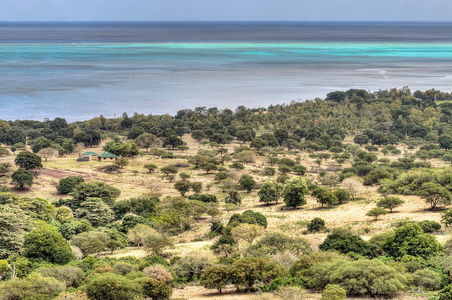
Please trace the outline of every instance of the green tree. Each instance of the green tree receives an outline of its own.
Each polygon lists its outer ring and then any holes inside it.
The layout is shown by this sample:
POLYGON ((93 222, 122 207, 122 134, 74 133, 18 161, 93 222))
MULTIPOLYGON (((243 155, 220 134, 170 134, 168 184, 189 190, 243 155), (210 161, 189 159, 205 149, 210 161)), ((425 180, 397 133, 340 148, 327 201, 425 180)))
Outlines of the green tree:
POLYGON ((133 228, 128 230, 127 234, 127 238, 129 242, 140 247, 144 245, 146 236, 153 234, 156 234, 156 230, 151 227, 147 225, 143 224, 136 224, 133 228))
POLYGON ((48 139, 42 136, 34 140, 33 140, 31 148, 33 152, 33 153, 37 153, 42 149, 46 148, 51 147, 51 141, 48 139))
POLYGON ((308 232, 320 232, 325 230, 326 229, 324 220, 318 217, 317 217, 313 219, 312 219, 308 225, 307 224, 307 228, 308 232))
POLYGON ((147 150, 151 147, 156 147, 160 146, 161 142, 161 140, 154 135, 150 133, 142 133, 136 138, 136 142, 139 147, 147 149, 146 150, 147 153, 149 151, 147 150))
POLYGON ((249 290, 253 288, 256 282, 263 282, 268 284, 274 279, 282 275, 284 271, 283 267, 277 263, 269 259, 259 258, 242 258, 236 261, 230 266, 229 271, 231 275, 231 283, 235 285, 238 288, 242 288, 246 290, 249 290))
POLYGON ((32 170, 38 168, 42 168, 42 161, 41 157, 35 154, 28 151, 22 151, 16 156, 15 160, 15 164, 20 167, 26 170, 32 170))
POLYGON ((449 210, 442 212, 441 217, 442 217, 442 221, 441 222, 447 227, 449 227, 452 223, 452 210, 449 210))
POLYGON ((74 236, 71 240, 71 244, 77 247, 82 251, 84 256, 91 254, 95 254, 105 250, 107 246, 108 240, 109 242, 109 237, 106 233, 97 231, 89 231, 87 232, 83 232, 74 236))
POLYGON ((352 234, 350 231, 343 229, 336 229, 330 234, 329 234, 322 244, 319 245, 319 249, 323 251, 333 250, 343 254, 347 254, 351 252, 364 256, 369 257, 373 257, 372 249, 371 245, 367 242, 357 235, 352 234))
POLYGON ((145 164, 143 167, 147 169, 149 172, 150 173, 151 173, 157 169, 158 169, 157 165, 153 164, 152 164, 148 163, 150 164, 145 164))
POLYGON ((312 191, 312 196, 313 196, 317 198, 317 202, 321 204, 321 205, 323 209, 324 204, 333 205, 337 204, 340 202, 338 200, 331 190, 321 187, 317 187, 312 191))
POLYGON ((200 278, 200 284, 204 287, 210 289, 217 289, 219 294, 222 294, 222 289, 226 287, 230 282, 230 277, 228 270, 228 266, 216 264, 206 268, 203 272, 200 278))
POLYGON ((307 192, 307 184, 305 179, 299 177, 295 177, 287 181, 288 182, 284 185, 283 192, 284 201, 287 206, 295 208, 298 206, 306 204, 305 195, 307 192))
POLYGON ((336 197, 339 203, 339 204, 343 204, 349 201, 351 197, 351 196, 350 192, 345 189, 338 189, 333 192, 335 197, 336 197))
POLYGON ((81 183, 85 182, 83 177, 79 176, 69 176, 60 180, 58 186, 57 184, 57 189, 59 193, 63 194, 67 194, 73 191, 75 187, 81 183))
POLYGON ((346 299, 346 290, 339 286, 340 285, 328 284, 322 292, 322 300, 339 300, 346 299))
POLYGON ((397 258, 401 258, 405 255, 409 255, 426 259, 433 256, 442 254, 443 248, 436 238, 427 233, 424 233, 421 227, 417 224, 412 223, 408 223, 396 229, 395 233, 387 238, 382 245, 383 249, 387 252, 387 255, 397 258))
POLYGON ((51 300, 66 288, 65 283, 62 282, 52 277, 43 277, 37 273, 33 273, 26 278, 10 280, 0 284, 0 300, 11 300, 15 299, 22 300, 32 299, 47 300, 51 300))
POLYGON ((375 217, 375 222, 378 218, 378 216, 387 214, 387 211, 384 209, 380 207, 376 207, 367 212, 366 215, 367 216, 375 217))
POLYGON ((405 201, 397 197, 389 196, 387 196, 379 201, 377 204, 378 207, 383 207, 381 208, 389 209, 392 214, 393 210, 393 209, 405 203, 405 201))
POLYGON ((174 134, 164 139, 163 144, 164 147, 168 146, 172 147, 173 151, 176 147, 180 146, 184 144, 183 141, 176 135, 174 134))
POLYGON ((66 264, 70 261, 75 258, 68 243, 65 240, 61 234, 54 228, 48 225, 41 225, 39 228, 32 231, 24 237, 24 256, 31 258, 39 258, 57 264, 66 264))
POLYGON ((96 300, 103 300, 107 299, 118 300, 127 300, 134 299, 134 297, 143 297, 143 289, 140 283, 137 281, 130 280, 123 276, 117 274, 109 273, 100 273, 102 274, 97 274, 91 277, 80 289, 86 291, 88 295, 89 299, 96 300))
POLYGON ((245 256, 262 257, 271 257, 277 254, 282 254, 290 252, 298 256, 306 255, 312 252, 312 249, 309 241, 303 238, 297 238, 289 237, 283 234, 279 233, 272 233, 264 236, 255 243, 248 248, 245 252, 245 256))
POLYGON ((185 196, 186 193, 190 190, 191 186, 191 182, 186 180, 182 180, 175 182, 174 187, 176 190, 180 192, 181 196, 185 196))
POLYGON ((232 203, 236 205, 242 204, 241 203, 241 199, 242 200, 240 195, 237 191, 233 190, 232 190, 228 192, 228 194, 225 199, 225 203, 232 203))
POLYGON ((258 192, 258 194, 260 201, 265 203, 268 204, 272 202, 278 203, 278 201, 282 193, 282 186, 276 183, 267 180, 261 187, 258 192))
POLYGON ((418 195, 426 199, 426 202, 431 204, 431 211, 439 204, 447 205, 452 203, 452 194, 445 188, 438 183, 430 182, 424 182, 421 186, 417 194, 418 195))
POLYGON ((438 138, 438 142, 440 145, 441 149, 445 149, 448 150, 452 149, 452 136, 448 134, 443 134, 438 138))
POLYGON ((238 183, 240 188, 247 190, 247 191, 249 194, 256 184, 255 180, 249 175, 243 174, 240 178, 238 183))
POLYGON ((144 240, 144 247, 149 250, 153 253, 157 255, 161 255, 166 248, 173 248, 174 244, 170 237, 155 232, 147 235, 144 240))
POLYGON ((19 169, 12 173, 11 178, 12 179, 11 184, 16 186, 21 189, 22 189, 26 186, 30 186, 34 184, 33 183, 34 174, 22 168, 19 168, 19 169))
POLYGON ((2 204, 0 207, 0 258, 4 258, 15 253, 18 253, 22 250, 24 237, 28 231, 30 231, 33 225, 33 221, 30 217, 28 213, 24 211, 15 205, 9 204, 2 204))
POLYGON ((167 177, 171 174, 177 174, 178 172, 178 171, 175 167, 169 166, 165 166, 160 169, 162 173, 164 173, 167 177))
POLYGON ((114 219, 114 214, 112 209, 100 198, 92 198, 90 197, 81 203, 79 208, 78 208, 75 213, 78 219, 86 219, 95 227, 101 226, 105 226, 109 223, 114 219))
POLYGON ((118 189, 103 182, 94 180, 89 182, 79 184, 75 190, 69 194, 74 198, 69 202, 69 206, 73 209, 77 209, 81 203, 85 201, 89 198, 100 198, 106 203, 111 206, 114 204, 116 198, 120 195, 121 191, 118 189))

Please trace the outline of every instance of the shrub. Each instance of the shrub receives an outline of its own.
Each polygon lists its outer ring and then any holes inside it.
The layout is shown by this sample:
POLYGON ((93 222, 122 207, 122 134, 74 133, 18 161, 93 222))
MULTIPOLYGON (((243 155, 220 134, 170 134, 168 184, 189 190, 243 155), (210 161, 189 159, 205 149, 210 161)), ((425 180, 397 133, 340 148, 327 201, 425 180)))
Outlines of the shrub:
POLYGON ((420 221, 418 224, 424 232, 425 233, 432 233, 441 229, 441 224, 437 223, 438 222, 427 220, 423 220, 425 221, 420 221))
POLYGON ((253 245, 248 248, 245 253, 246 256, 253 256, 258 257, 276 255, 277 253, 290 252, 294 253, 299 256, 310 253, 312 252, 311 245, 306 239, 302 238, 292 238, 282 234, 278 233, 273 233, 265 236, 259 240, 253 245))
POLYGON ((37 272, 41 274, 44 277, 53 277, 60 281, 65 283, 67 287, 78 287, 84 279, 85 275, 82 269, 77 267, 68 265, 60 266, 42 268, 38 269, 37 272))
POLYGON ((163 300, 170 299, 170 298, 172 294, 172 290, 171 286, 170 286, 164 282, 149 278, 145 280, 143 284, 143 288, 144 294, 154 300, 163 300))
POLYGON ((173 269, 179 277, 184 277, 187 281, 191 281, 195 279, 200 277, 204 269, 212 265, 215 261, 215 257, 211 251, 194 251, 185 255, 181 258, 174 264, 173 269))
POLYGON ((84 182, 84 178, 80 176, 69 176, 60 180, 58 186, 57 184, 57 189, 59 193, 63 194, 67 194, 73 191, 75 187, 79 184, 84 182))
POLYGON ((323 251, 333 250, 343 254, 348 254, 349 252, 353 252, 360 255, 369 257, 373 256, 372 248, 370 244, 357 235, 352 234, 350 231, 343 229, 336 229, 330 234, 329 234, 322 244, 319 245, 319 249, 323 251))
POLYGON ((339 300, 346 299, 346 290, 339 286, 340 285, 328 284, 322 292, 322 300, 339 300))
POLYGON ((310 232, 320 232, 325 230, 326 229, 325 225, 325 221, 322 219, 317 217, 313 219, 312 219, 309 224, 308 223, 307 230, 310 232))
POLYGON ((218 201, 217 197, 215 195, 211 194, 210 194, 204 193, 206 194, 197 194, 191 195, 187 198, 190 200, 196 200, 201 201, 207 203, 214 202, 212 203, 217 203, 218 201))
POLYGON ((170 271, 167 268, 160 264, 154 264, 143 269, 143 273, 148 277, 155 280, 161 281, 166 283, 170 283, 172 282, 174 278, 170 271))
POLYGON ((22 279, 16 279, 10 280, 0 284, 0 300, 26 299, 30 299, 49 300, 54 299, 59 293, 65 289, 65 284, 52 277, 43 277, 36 273, 34 273, 26 278, 22 279))
POLYGON ((219 294, 222 294, 222 289, 228 285, 230 281, 230 274, 228 270, 228 267, 224 265, 220 265, 216 264, 206 268, 203 272, 200 278, 200 283, 203 287, 208 288, 214 288, 218 290, 219 294))
POLYGON ((87 292, 89 298, 93 300, 115 299, 116 300, 128 300, 132 299, 137 296, 143 296, 143 291, 142 287, 137 281, 132 281, 122 276, 116 274, 110 273, 100 273, 102 274, 97 274, 91 277, 80 289, 87 292))
POLYGON ((427 290, 437 290, 440 288, 441 284, 441 275, 436 272, 429 269, 420 269, 422 270, 417 270, 413 275, 414 284, 419 287, 421 287, 427 290))

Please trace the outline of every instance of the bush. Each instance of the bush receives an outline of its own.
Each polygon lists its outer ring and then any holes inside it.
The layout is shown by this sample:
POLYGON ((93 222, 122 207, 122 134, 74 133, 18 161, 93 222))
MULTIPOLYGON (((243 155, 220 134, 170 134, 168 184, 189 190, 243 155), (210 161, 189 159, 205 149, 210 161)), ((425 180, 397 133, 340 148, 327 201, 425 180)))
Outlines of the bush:
POLYGON ((312 251, 310 243, 306 239, 302 238, 292 238, 282 234, 278 233, 273 233, 265 236, 259 240, 253 245, 248 248, 245 253, 245 256, 253 256, 257 257, 277 255, 275 254, 279 253, 290 252, 294 253, 299 256, 311 253, 312 251))
POLYGON ((336 229, 330 234, 329 234, 322 244, 319 245, 319 249, 323 251, 333 250, 343 254, 348 254, 349 252, 353 252, 360 255, 368 257, 372 257, 373 255, 372 248, 370 244, 357 235, 352 234, 350 231, 343 229, 336 229))
POLYGON ((340 285, 328 284, 322 292, 322 300, 339 300, 346 299, 346 290, 339 286, 340 285))
POLYGON ((171 283, 172 282, 174 278, 170 271, 164 266, 160 264, 154 264, 143 269, 143 273, 148 277, 152 279, 167 283, 171 283))
POLYGON ((141 285, 136 281, 132 281, 122 276, 116 274, 110 273, 103 273, 92 276, 80 289, 87 292, 89 298, 93 300, 103 300, 107 299, 124 300, 129 300, 135 297, 143 295, 143 289, 141 285))
POLYGON ((228 285, 230 281, 230 274, 228 270, 228 267, 224 265, 220 265, 216 264, 206 268, 203 272, 200 278, 200 283, 203 287, 211 289, 214 288, 218 290, 220 295, 222 293, 222 289, 228 285))
POLYGON ((60 281, 65 283, 67 287, 78 287, 84 279, 85 275, 82 269, 74 266, 66 265, 64 266, 47 267, 38 269, 37 272, 41 274, 44 277, 53 277, 60 281))
POLYGON ((187 281, 191 281, 200 277, 204 269, 212 265, 215 261, 215 257, 211 251, 198 251, 192 252, 187 254, 182 257, 174 264, 173 269, 179 277, 185 278, 187 281))
POLYGON ((217 197, 215 195, 211 194, 210 194, 204 193, 206 194, 197 194, 191 195, 187 198, 190 200, 196 200, 201 201, 207 203, 214 202, 212 203, 217 203, 218 201, 217 197))
POLYGON ((326 229, 325 225, 325 221, 322 219, 317 217, 313 219, 312 219, 309 224, 308 223, 307 230, 310 232, 320 232, 325 230, 326 229))
POLYGON ((418 224, 424 232, 425 233, 432 233, 441 229, 441 224, 437 223, 438 222, 427 220, 423 220, 425 221, 420 221, 418 224))
POLYGON ((143 286, 144 294, 154 300, 163 300, 170 299, 170 298, 172 294, 172 290, 171 286, 170 286, 164 282, 149 278, 145 280, 143 286))
POLYGON ((413 275, 414 284, 419 287, 421 287, 427 290, 437 290, 440 288, 441 284, 441 275, 436 272, 429 269, 420 269, 422 270, 417 270, 413 275))
POLYGON ((73 191, 75 187, 79 184, 84 182, 84 178, 80 176, 69 176, 60 180, 58 186, 57 184, 57 189, 59 193, 63 194, 67 194, 73 191))
POLYGON ((10 280, 0 284, 0 300, 13 300, 17 299, 22 300, 30 299, 49 300, 53 299, 62 291, 66 288, 65 284, 52 277, 43 277, 40 275, 35 273, 23 279, 16 279, 10 280))

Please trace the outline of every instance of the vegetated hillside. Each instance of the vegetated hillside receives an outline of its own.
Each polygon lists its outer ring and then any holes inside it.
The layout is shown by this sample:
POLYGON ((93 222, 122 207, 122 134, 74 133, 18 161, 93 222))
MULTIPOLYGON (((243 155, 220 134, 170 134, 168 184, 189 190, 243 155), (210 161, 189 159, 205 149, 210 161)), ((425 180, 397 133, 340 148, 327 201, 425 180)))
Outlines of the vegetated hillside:
POLYGON ((69 124, 64 120, 0 122, 1 189, 0 196, 0 299, 166 299, 170 297, 193 299, 218 298, 218 292, 225 299, 292 299, 317 298, 334 299, 377 296, 409 299, 414 297, 449 299, 451 295, 450 267, 452 210, 447 210, 452 202, 452 125, 450 94, 434 91, 411 93, 408 88, 372 93, 362 90, 329 93, 326 99, 272 106, 267 109, 249 109, 243 106, 234 110, 202 107, 178 112, 176 116, 146 116, 137 114, 114 119, 97 118, 69 124), (99 161, 96 155, 108 150, 107 161, 99 161), (249 291, 264 292, 257 296, 249 291))

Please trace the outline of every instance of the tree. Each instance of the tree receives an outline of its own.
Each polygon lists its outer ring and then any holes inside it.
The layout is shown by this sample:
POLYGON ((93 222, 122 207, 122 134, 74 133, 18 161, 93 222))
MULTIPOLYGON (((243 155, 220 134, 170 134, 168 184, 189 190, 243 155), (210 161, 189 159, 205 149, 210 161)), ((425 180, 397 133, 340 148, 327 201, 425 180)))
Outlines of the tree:
POLYGON ((349 201, 351 196, 350 192, 344 189, 339 189, 334 191, 334 195, 338 200, 339 204, 341 204, 345 203, 349 201))
POLYGON ((133 227, 134 228, 128 230, 127 234, 127 238, 129 242, 140 247, 144 245, 146 236, 153 234, 156 234, 156 230, 151 227, 147 225, 143 224, 138 224, 133 227))
POLYGON ((30 218, 29 213, 27 213, 15 205, 9 204, 0 205, 0 258, 4 258, 8 256, 21 251, 25 234, 30 231, 33 225, 33 220, 30 218))
POLYGON ((176 147, 183 145, 184 144, 183 141, 176 135, 174 134, 164 139, 163 145, 164 147, 168 146, 172 147, 173 151, 176 147))
POLYGON ((238 183, 240 188, 247 190, 247 191, 249 194, 256 184, 255 180, 249 175, 243 174, 240 178, 238 183))
POLYGON ((11 184, 12 184, 22 189, 26 186, 31 186, 33 183, 34 174, 22 168, 19 168, 19 169, 12 173, 11 178, 12 179, 11 184))
POLYGON ((320 232, 326 229, 324 220, 318 217, 317 217, 313 219, 312 219, 308 225, 307 224, 307 228, 308 232, 320 232))
POLYGON ((278 203, 278 201, 281 195, 282 191, 282 186, 276 183, 274 183, 270 181, 266 181, 261 187, 259 191, 258 190, 258 194, 260 201, 261 202, 265 202, 263 203, 269 204, 269 202, 273 202, 278 203))
POLYGON ((322 292, 322 300, 339 300, 346 299, 346 290, 341 287, 341 286, 333 284, 328 284, 322 292))
POLYGON ((187 281, 191 281, 195 279, 200 277, 204 269, 211 266, 215 262, 216 258, 211 251, 205 250, 199 250, 195 251, 192 251, 184 255, 174 264, 173 269, 177 275, 181 277, 186 278, 187 281))
POLYGON ((76 210, 76 214, 77 218, 82 219, 86 219, 95 227, 101 226, 105 226, 109 223, 114 219, 114 214, 110 206, 105 203, 101 198, 94 198, 89 197, 85 201, 81 202, 80 207, 76 210))
POLYGON ((340 202, 338 200, 331 190, 321 187, 317 187, 312 191, 312 196, 317 197, 317 203, 318 201, 321 205, 323 209, 324 204, 333 205, 337 204, 340 202))
POLYGON ((379 201, 377 204, 378 207, 383 207, 381 208, 389 209, 392 214, 393 210, 393 209, 405 203, 405 201, 397 197, 389 196, 387 196, 379 201))
POLYGON ((197 142, 201 142, 202 140, 207 138, 207 136, 203 130, 193 130, 191 133, 191 137, 197 141, 197 142))
POLYGON ((78 247, 82 251, 84 256, 88 256, 90 254, 95 254, 105 250, 108 242, 110 238, 105 232, 93 231, 89 231, 87 232, 83 232, 74 236, 71 240, 71 245, 78 247))
POLYGON ((447 227, 449 227, 452 223, 452 210, 449 210, 442 212, 442 220, 441 222, 447 227))
POLYGON ((369 141, 369 137, 367 135, 363 134, 359 134, 354 137, 354 142, 355 144, 359 144, 361 146, 368 143, 369 141))
POLYGON ((232 203, 236 205, 242 204, 241 203, 241 199, 242 200, 240 195, 237 191, 233 190, 232 190, 228 192, 228 194, 225 199, 225 203, 232 203))
POLYGON ((26 278, 21 278, 10 280, 0 284, 0 288, 1 292, 0 297, 1 300, 9 300, 18 299, 22 300, 29 299, 50 300, 55 299, 56 296, 66 288, 66 284, 52 277, 43 277, 37 273, 33 273, 26 278))
POLYGON ((175 168, 171 166, 165 166, 160 169, 162 173, 164 173, 167 177, 171 174, 177 174, 178 172, 179 171, 175 168))
POLYGON ((236 261, 230 266, 229 271, 231 275, 231 282, 238 288, 243 288, 248 291, 253 288, 256 282, 263 282, 268 284, 274 279, 282 275, 284 271, 283 267, 274 261, 269 259, 252 257, 250 258, 242 258, 236 261))
POLYGON ((304 196, 307 192, 307 184, 305 179, 299 177, 295 177, 287 181, 288 182, 284 185, 283 192, 284 201, 287 206, 295 208, 298 206, 306 204, 306 201, 304 196))
POLYGON ((150 147, 157 147, 161 145, 161 140, 154 135, 150 133, 142 133, 136 138, 136 142, 139 147, 147 149, 146 150, 147 153, 150 147))
POLYGON ((180 192, 181 196, 185 196, 186 193, 190 190, 191 186, 191 182, 187 180, 180 180, 175 182, 174 187, 176 190, 180 192))
POLYGON ((423 232, 422 228, 417 224, 412 223, 408 223, 398 228, 397 228, 394 234, 389 236, 382 244, 383 249, 388 253, 386 254, 395 258, 401 258, 405 255, 409 255, 422 258, 427 260, 431 256, 441 255, 444 249, 434 236, 423 232))
POLYGON ((144 247, 152 252, 157 255, 161 255, 166 248, 174 248, 174 244, 172 240, 168 237, 159 233, 155 232, 146 236, 144 242, 144 247))
POLYGON ((441 135, 438 139, 438 143, 440 144, 441 149, 445 149, 448 150, 452 149, 452 136, 448 134, 443 134, 445 135, 441 135))
POLYGON ((145 164, 143 167, 147 169, 149 172, 150 173, 151 173, 157 169, 158 169, 157 165, 149 163, 150 164, 145 164))
POLYGON ((143 296, 143 289, 140 283, 137 281, 130 280, 123 276, 117 274, 109 273, 103 273, 97 274, 91 277, 87 281, 80 289, 84 290, 87 292, 89 299, 96 300, 112 299, 113 300, 128 300, 143 296))
POLYGON ((73 191, 77 185, 78 185, 85 182, 83 177, 79 176, 69 176, 60 180, 58 186, 57 184, 57 189, 59 193, 63 194, 67 194, 73 191))
POLYGON ((206 161, 199 164, 199 168, 200 168, 206 171, 207 175, 210 171, 214 170, 217 170, 218 167, 214 162, 206 161))
POLYGON ((254 240, 264 234, 264 227, 258 225, 252 224, 243 223, 233 228, 231 232, 231 236, 237 241, 244 241, 248 243, 248 245, 251 245, 254 240))
POLYGON ((222 294, 222 289, 226 287, 230 282, 230 275, 228 271, 228 266, 216 264, 206 268, 203 272, 200 278, 200 283, 203 287, 211 289, 216 288, 219 294, 222 294))
POLYGON ((42 168, 42 162, 41 157, 35 154, 28 151, 22 151, 16 156, 15 160, 15 164, 20 167, 26 170, 32 170, 38 168, 42 168))
POLYGON ((111 206, 114 204, 116 198, 120 195, 121 191, 118 189, 103 182, 94 180, 89 182, 79 184, 75 190, 69 194, 74 198, 67 204, 73 209, 77 209, 81 203, 85 201, 89 198, 100 198, 106 203, 111 206))
POLYGON ((372 209, 366 213, 366 216, 370 216, 375 217, 375 222, 378 218, 378 216, 387 214, 387 211, 384 209, 380 207, 377 207, 372 209))
POLYGON ((60 233, 49 225, 41 225, 39 228, 32 231, 24 237, 24 256, 31 258, 38 258, 43 259, 52 263, 61 264, 66 264, 70 261, 75 258, 69 245, 60 233))
POLYGON ((34 140, 33 140, 31 148, 33 152, 33 153, 37 153, 42 149, 51 147, 51 141, 43 136, 41 136, 34 140))
POLYGON ((280 233, 272 233, 264 236, 246 250, 245 256, 264 257, 272 257, 278 254, 283 254, 289 252, 294 254, 297 256, 302 256, 313 252, 309 241, 303 238, 296 238, 290 237, 280 233))
POLYGON ((444 187, 437 183, 429 182, 424 182, 417 193, 418 196, 425 198, 427 203, 430 203, 431 207, 431 211, 439 204, 449 205, 452 201, 452 194, 444 187))
POLYGON ((347 254, 351 252, 364 256, 369 257, 373 256, 372 248, 370 244, 357 235, 352 234, 350 231, 343 229, 336 229, 330 234, 329 234, 322 244, 319 245, 319 249, 323 251, 333 250, 343 254, 347 254))
POLYGON ((355 200, 355 198, 363 188, 363 185, 360 179, 355 177, 349 177, 351 178, 347 178, 342 181, 342 184, 345 188, 350 194, 353 200, 355 200))

